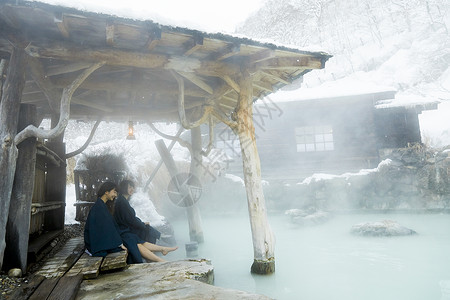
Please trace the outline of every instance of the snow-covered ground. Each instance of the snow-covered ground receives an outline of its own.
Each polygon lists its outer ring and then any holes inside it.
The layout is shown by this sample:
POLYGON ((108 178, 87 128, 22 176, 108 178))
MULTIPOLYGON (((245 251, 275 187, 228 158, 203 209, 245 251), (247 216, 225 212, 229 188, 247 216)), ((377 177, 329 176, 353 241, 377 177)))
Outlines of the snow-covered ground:
POLYGON ((395 98, 388 105, 410 105, 419 103, 440 102, 438 110, 432 111, 424 111, 420 117, 423 141, 434 147, 442 147, 450 144, 450 29, 450 1, 418 1, 361 0, 311 1, 267 0, 257 12, 250 16, 247 20, 237 31, 252 38, 269 39, 288 44, 320 47, 333 56, 325 64, 325 69, 310 72, 305 75, 299 89, 279 92, 269 96, 282 101, 289 99, 306 99, 350 95, 389 90, 397 91, 395 98))

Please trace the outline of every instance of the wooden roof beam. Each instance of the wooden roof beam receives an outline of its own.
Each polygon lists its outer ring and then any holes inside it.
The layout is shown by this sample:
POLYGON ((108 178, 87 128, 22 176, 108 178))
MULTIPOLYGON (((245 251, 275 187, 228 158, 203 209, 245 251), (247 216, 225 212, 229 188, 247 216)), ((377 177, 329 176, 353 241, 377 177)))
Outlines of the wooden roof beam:
POLYGON ((193 83, 202 89, 210 94, 213 94, 213 88, 203 81, 203 79, 198 76, 195 75, 195 74, 184 72, 176 72, 193 83))
POLYGON ((231 87, 237 92, 239 93, 240 91, 239 83, 238 85, 230 76, 226 75, 219 75, 220 79, 221 78, 231 87))
MULTIPOLYGON (((112 109, 103 105, 98 104, 96 100, 88 100, 87 101, 86 96, 90 96, 93 92, 92 90, 84 90, 86 91, 80 93, 76 96, 72 96, 72 98, 71 102, 81 105, 97 109, 98 110, 106 112, 112 112, 112 109)), ((107 95, 109 101, 111 101, 110 94, 107 95)))
POLYGON ((226 104, 222 102, 220 102, 219 105, 224 107, 230 110, 236 109, 235 108, 235 106, 231 106, 226 104))
POLYGON ((220 102, 221 98, 222 98, 233 90, 233 89, 229 87, 229 85, 224 83, 224 84, 220 86, 215 89, 213 95, 212 94, 210 98, 209 96, 209 101, 214 102, 220 102))
POLYGON ((146 48, 148 51, 152 51, 157 45, 161 39, 161 30, 162 29, 153 27, 149 29, 149 38, 146 44, 146 48))
POLYGON ((240 52, 240 44, 231 44, 221 51, 219 53, 215 54, 213 59, 216 60, 221 61, 228 58, 239 54, 240 52))
POLYGON ((58 28, 61 34, 64 38, 69 38, 70 36, 70 34, 65 21, 64 15, 62 15, 61 18, 56 17, 55 15, 54 20, 54 21, 58 28))
POLYGON ((271 49, 265 49, 249 57, 249 64, 251 64, 267 60, 276 57, 275 51, 271 49))
POLYGON ((186 50, 183 55, 185 56, 189 56, 203 46, 203 36, 198 34, 194 34, 193 37, 194 38, 183 45, 183 46, 186 50))
MULTIPOLYGON (((85 89, 101 91, 121 92, 126 91, 132 91, 137 90, 141 93, 146 94, 154 93, 158 94, 175 95, 178 93, 177 89, 177 85, 174 83, 168 83, 163 87, 160 82, 134 82, 130 84, 130 82, 123 82, 123 80, 118 79, 114 81, 109 80, 107 81, 101 81, 93 79, 84 82, 80 87, 81 89, 85 89)), ((200 89, 190 88, 185 90, 185 95, 195 97, 207 97, 209 94, 200 89)), ((70 78, 67 77, 63 78, 57 77, 52 79, 53 84, 59 88, 63 88, 73 80, 71 76, 70 78)))
POLYGON ((264 76, 268 77, 272 79, 283 83, 287 85, 292 83, 292 81, 283 77, 280 75, 276 75, 269 72, 261 71, 259 71, 260 74, 264 76))
POLYGON ((76 97, 72 97, 72 98, 71 102, 77 104, 92 108, 94 108, 101 111, 108 112, 112 112, 114 111, 110 108, 103 105, 96 104, 95 101, 91 101, 82 99, 76 97))
POLYGON ((253 87, 258 89, 261 90, 269 92, 273 92, 273 88, 272 85, 264 82, 258 81, 253 81, 252 83, 253 87))
MULTIPOLYGON (((113 120, 116 120, 121 118, 128 119, 130 115, 137 119, 148 120, 154 120, 159 121, 167 117, 174 121, 179 121, 178 113, 178 109, 177 105, 167 106, 156 106, 152 105, 147 107, 137 107, 125 106, 120 108, 112 109, 108 113, 105 120, 109 117, 113 120)), ((91 108, 77 107, 71 107, 71 116, 77 118, 81 116, 98 116, 98 112, 97 112, 91 108)), ((196 100, 198 101, 189 101, 185 102, 185 109, 190 111, 190 110, 201 106, 205 104, 205 101, 196 100)))
POLYGON ((55 87, 48 77, 44 73, 44 69, 42 65, 38 59, 34 58, 29 58, 28 63, 30 68, 31 74, 36 83, 45 95, 48 100, 49 108, 55 113, 59 112, 59 107, 61 96, 62 94, 56 91, 55 87))
POLYGON ((238 99, 234 98, 224 95, 222 98, 233 102, 237 103, 238 99))
POLYGON ((137 67, 140 68, 156 68, 186 72, 195 72, 207 74, 215 72, 231 75, 239 73, 240 69, 238 65, 226 64, 221 62, 211 61, 201 61, 197 59, 185 57, 127 51, 106 48, 100 49, 87 49, 75 46, 69 47, 65 45, 57 44, 46 46, 38 46, 30 44, 26 47, 25 51, 32 57, 61 59, 61 60, 78 61, 103 62, 109 65, 137 67))
POLYGON ((67 65, 49 66, 51 67, 47 68, 46 75, 48 76, 52 76, 64 74, 78 71, 87 68, 91 64, 87 62, 76 62, 67 65))
MULTIPOLYGON (((108 121, 128 121, 131 114, 133 116, 133 120, 138 121, 156 121, 160 122, 163 121, 178 122, 178 116, 177 112, 167 112, 163 109, 161 110, 157 109, 145 110, 139 109, 131 110, 115 109, 103 117, 103 120, 108 121)), ((91 108, 75 107, 71 107, 71 119, 90 119, 98 117, 98 111, 91 108)))
POLYGON ((318 69, 323 68, 323 63, 321 58, 313 57, 307 57, 303 56, 303 57, 279 58, 275 58, 256 63, 251 68, 254 72, 260 69, 318 69))
POLYGON ((28 97, 22 96, 22 101, 20 102, 26 104, 41 103, 47 103, 48 101, 45 95, 41 97, 28 97))
POLYGON ((39 95, 43 94, 42 90, 38 89, 39 90, 32 90, 26 91, 22 93, 22 96, 25 96, 34 97, 32 96, 38 94, 39 95))

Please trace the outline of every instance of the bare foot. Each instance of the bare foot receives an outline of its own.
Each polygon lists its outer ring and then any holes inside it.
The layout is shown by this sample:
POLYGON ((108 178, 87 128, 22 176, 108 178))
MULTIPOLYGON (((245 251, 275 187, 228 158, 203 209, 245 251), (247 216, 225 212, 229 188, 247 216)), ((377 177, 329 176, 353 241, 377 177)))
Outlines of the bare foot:
POLYGON ((163 247, 163 248, 161 252, 164 256, 168 254, 170 252, 174 251, 178 249, 178 247, 163 247))

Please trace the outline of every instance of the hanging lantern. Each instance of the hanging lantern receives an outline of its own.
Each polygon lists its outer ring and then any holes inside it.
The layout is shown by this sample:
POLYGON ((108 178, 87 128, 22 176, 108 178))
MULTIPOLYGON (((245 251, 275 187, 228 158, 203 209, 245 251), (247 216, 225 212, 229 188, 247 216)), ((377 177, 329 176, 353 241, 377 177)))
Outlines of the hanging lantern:
POLYGON ((134 135, 134 132, 133 121, 129 121, 128 124, 128 134, 126 139, 129 140, 134 140, 136 139, 134 135))

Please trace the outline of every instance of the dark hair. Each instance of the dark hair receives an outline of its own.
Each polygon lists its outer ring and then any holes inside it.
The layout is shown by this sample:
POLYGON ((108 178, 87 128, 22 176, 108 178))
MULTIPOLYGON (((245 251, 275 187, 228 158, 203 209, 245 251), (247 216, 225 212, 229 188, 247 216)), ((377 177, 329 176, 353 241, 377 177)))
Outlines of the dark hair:
POLYGON ((123 180, 119 185, 119 193, 124 194, 128 194, 128 187, 130 186, 135 187, 135 185, 133 181, 129 180, 123 180))
POLYGON ((107 181, 103 183, 102 184, 99 188, 97 192, 97 197, 102 197, 105 193, 114 189, 118 190, 117 189, 117 185, 113 182, 107 181))

